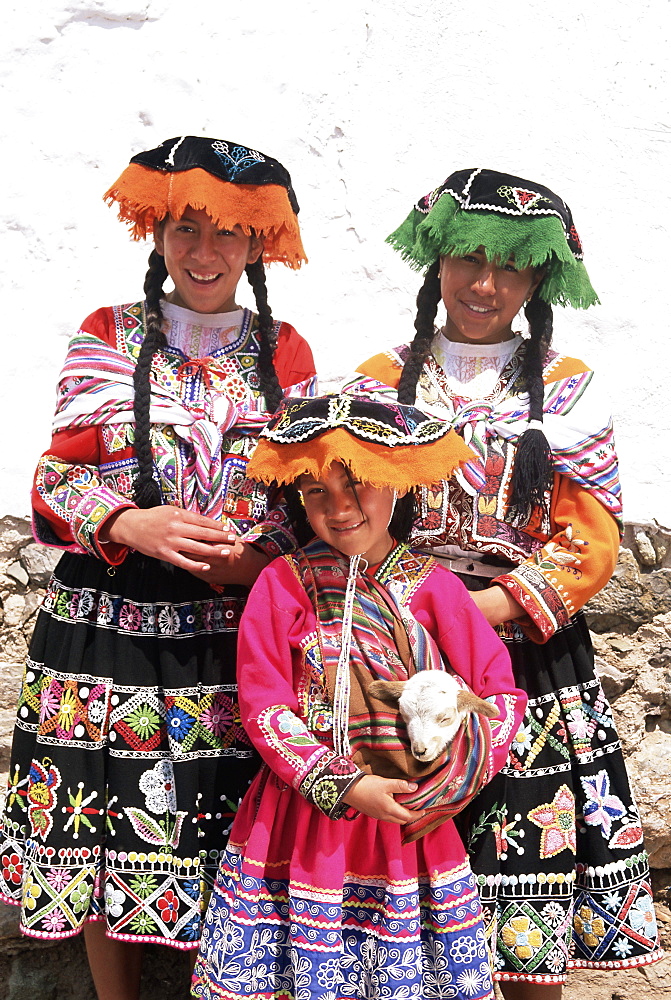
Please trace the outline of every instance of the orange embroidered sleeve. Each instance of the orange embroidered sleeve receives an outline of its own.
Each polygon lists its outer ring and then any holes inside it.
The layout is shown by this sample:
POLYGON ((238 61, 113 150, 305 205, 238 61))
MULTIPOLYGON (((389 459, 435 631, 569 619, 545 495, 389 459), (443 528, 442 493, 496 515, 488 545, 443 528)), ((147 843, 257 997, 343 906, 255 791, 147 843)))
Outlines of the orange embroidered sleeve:
POLYGON ((608 582, 616 564, 619 548, 619 534, 616 520, 595 497, 566 477, 556 474, 550 513, 554 534, 538 551, 513 571, 492 581, 506 588, 527 613, 529 619, 521 619, 517 622, 534 642, 543 643, 569 620, 572 615, 577 611, 608 582))
POLYGON ((374 356, 358 366, 356 374, 360 374, 376 380, 386 386, 397 388, 402 371, 402 366, 394 355, 388 352, 384 352, 374 356))

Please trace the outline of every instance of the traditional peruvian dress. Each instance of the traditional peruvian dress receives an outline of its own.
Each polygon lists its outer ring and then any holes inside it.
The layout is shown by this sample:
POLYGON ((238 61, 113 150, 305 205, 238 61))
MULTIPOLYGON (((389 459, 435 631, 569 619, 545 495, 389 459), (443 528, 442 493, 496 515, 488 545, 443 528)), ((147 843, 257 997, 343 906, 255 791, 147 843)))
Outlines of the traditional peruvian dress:
MULTIPOLYGON (((361 773, 351 757, 333 750, 333 704, 329 688, 342 643, 348 559, 317 539, 296 554, 279 559, 262 572, 250 595, 240 628, 239 671, 241 713, 248 735, 266 762, 240 807, 209 907, 194 978, 193 996, 212 998, 370 998, 493 997, 480 902, 464 847, 452 819, 407 843, 404 828, 349 810, 342 799, 361 773)), ((353 601, 350 665, 371 680, 407 678, 396 644, 388 604, 378 596, 381 586, 399 609, 414 649, 427 634, 475 693, 496 703, 500 713, 492 722, 485 756, 451 747, 454 782, 464 789, 465 801, 493 776, 505 760, 524 708, 525 695, 514 688, 507 653, 456 577, 430 557, 398 545, 374 573, 358 573, 353 601)), ((362 717, 349 713, 349 732, 353 751, 362 736, 362 717)), ((422 781, 418 794, 399 797, 408 805, 422 796, 422 781)), ((379 738, 389 747, 395 734, 385 731, 379 738)), ((406 741, 399 729, 395 742, 406 741)))
MULTIPOLYGON (((594 669, 594 656, 581 607, 606 584, 617 561, 621 502, 611 421, 601 401, 597 376, 582 362, 550 351, 544 366, 544 428, 553 452, 554 474, 547 496, 547 515, 536 509, 527 524, 513 525, 505 521, 509 485, 518 439, 527 426, 528 398, 520 389, 522 337, 491 345, 454 343, 437 333, 417 386, 417 408, 448 421, 478 456, 438 489, 424 490, 413 543, 446 561, 474 591, 495 582, 506 588, 524 609, 524 616, 497 628, 511 655, 516 682, 530 696, 525 720, 504 768, 468 809, 467 844, 496 951, 496 979, 561 982, 570 967, 623 968, 650 963, 660 955, 640 819, 632 795, 610 709, 594 669)), ((405 346, 376 356, 363 364, 347 389, 393 400, 409 347, 405 346)))
MULTIPOLYGON (((112 543, 101 544, 97 532, 109 513, 131 507, 137 464, 133 448, 132 375, 144 334, 142 303, 97 310, 73 339, 61 378, 53 441, 38 465, 33 496, 36 539, 66 550, 49 584, 34 632, 21 693, 11 760, 9 796, 0 828, 0 893, 3 900, 21 905, 21 930, 39 938, 61 938, 77 933, 86 919, 105 919, 109 935, 130 941, 153 941, 183 948, 196 948, 202 920, 202 897, 213 882, 235 808, 260 763, 240 725, 235 676, 237 628, 248 590, 231 585, 220 593, 187 572, 112 543)), ((201 314, 164 302, 168 346, 154 357, 151 376, 151 441, 163 501, 225 521, 272 557, 295 545, 282 508, 273 507, 266 488, 245 479, 245 467, 267 417, 255 370, 259 347, 255 316, 247 310, 221 314, 201 314)), ((278 322, 275 362, 281 384, 293 395, 313 395, 314 368, 309 348, 290 326, 278 322)))

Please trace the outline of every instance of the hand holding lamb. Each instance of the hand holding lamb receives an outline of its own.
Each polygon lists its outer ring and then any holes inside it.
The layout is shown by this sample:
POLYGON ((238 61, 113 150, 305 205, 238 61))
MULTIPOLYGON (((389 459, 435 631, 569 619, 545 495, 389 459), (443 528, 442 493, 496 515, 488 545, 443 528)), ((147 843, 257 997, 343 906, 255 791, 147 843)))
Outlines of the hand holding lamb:
POLYGON ((452 741, 466 715, 471 712, 492 718, 498 716, 499 712, 496 706, 478 697, 469 690, 463 688, 451 673, 440 670, 422 670, 414 674, 406 681, 374 681, 368 689, 370 695, 385 702, 398 705, 406 726, 413 756, 419 761, 430 762, 439 757, 452 741))

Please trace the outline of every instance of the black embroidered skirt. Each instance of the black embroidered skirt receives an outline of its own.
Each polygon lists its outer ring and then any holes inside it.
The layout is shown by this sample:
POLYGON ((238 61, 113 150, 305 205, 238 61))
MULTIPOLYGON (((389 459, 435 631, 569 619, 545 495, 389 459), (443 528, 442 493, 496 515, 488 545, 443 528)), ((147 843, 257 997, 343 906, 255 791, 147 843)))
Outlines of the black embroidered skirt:
POLYGON ((52 577, 37 620, 23 682, 13 744, 8 797, 0 828, 0 897, 21 905, 23 932, 41 938, 63 938, 79 932, 85 919, 106 920, 108 933, 123 940, 160 942, 181 948, 196 948, 204 909, 225 845, 233 814, 259 763, 240 725, 235 682, 236 631, 247 590, 231 586, 222 597, 188 573, 139 554, 129 556, 112 574, 94 557, 65 554, 52 577))
POLYGON ((507 765, 473 802, 460 823, 477 879, 495 955, 495 979, 550 983, 563 981, 567 968, 583 967, 613 969, 645 964, 661 957, 639 815, 632 795, 610 708, 595 674, 593 652, 584 617, 581 612, 543 646, 529 642, 515 625, 504 630, 518 686, 527 690, 529 703, 523 726, 513 742, 507 765))

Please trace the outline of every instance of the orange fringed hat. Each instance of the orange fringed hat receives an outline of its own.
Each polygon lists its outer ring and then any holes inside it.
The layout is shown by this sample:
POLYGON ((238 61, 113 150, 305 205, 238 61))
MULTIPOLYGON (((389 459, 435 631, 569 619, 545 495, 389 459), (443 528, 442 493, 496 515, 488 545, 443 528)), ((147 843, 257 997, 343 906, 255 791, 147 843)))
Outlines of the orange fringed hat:
POLYGON ((257 151, 233 142, 201 137, 183 136, 166 140, 157 148, 137 154, 104 196, 108 204, 119 203, 119 219, 128 223, 133 239, 145 238, 153 232, 154 223, 170 215, 178 220, 188 207, 205 210, 219 227, 231 229, 238 224, 248 235, 252 231, 264 237, 264 263, 281 262, 295 270, 307 260, 301 239, 297 216, 299 208, 288 171, 276 160, 257 151))
POLYGON ((265 427, 246 471, 248 477, 267 483, 289 484, 305 473, 318 480, 336 461, 345 464, 356 478, 373 486, 407 491, 419 486, 430 486, 448 478, 461 465, 475 457, 458 434, 444 422, 426 415, 413 406, 381 401, 365 396, 342 394, 307 399, 287 398, 265 427))

